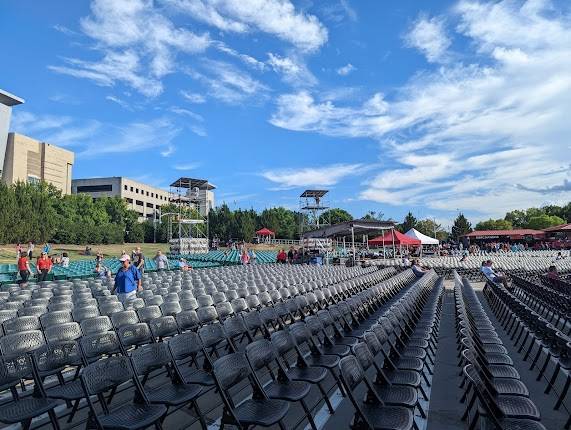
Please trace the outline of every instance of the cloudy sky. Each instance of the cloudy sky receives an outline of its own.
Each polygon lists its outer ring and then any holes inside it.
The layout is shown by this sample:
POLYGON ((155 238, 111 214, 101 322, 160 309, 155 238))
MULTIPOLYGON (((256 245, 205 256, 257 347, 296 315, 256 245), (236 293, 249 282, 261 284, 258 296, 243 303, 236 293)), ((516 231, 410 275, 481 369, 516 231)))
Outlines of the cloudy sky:
POLYGON ((472 220, 501 216, 508 210, 571 200, 571 3, 564 0, 457 1, 289 0, 148 0, 37 1, 23 0, 0 3, 0 48, 3 60, 0 87, 27 100, 15 109, 11 129, 71 149, 77 154, 73 177, 125 176, 165 188, 179 176, 206 177, 218 187, 217 199, 236 207, 262 208, 280 205, 296 209, 300 191, 316 187, 330 189, 330 205, 342 207, 359 217, 370 209, 400 220, 409 209, 418 217, 433 217, 447 225, 460 209, 472 220))

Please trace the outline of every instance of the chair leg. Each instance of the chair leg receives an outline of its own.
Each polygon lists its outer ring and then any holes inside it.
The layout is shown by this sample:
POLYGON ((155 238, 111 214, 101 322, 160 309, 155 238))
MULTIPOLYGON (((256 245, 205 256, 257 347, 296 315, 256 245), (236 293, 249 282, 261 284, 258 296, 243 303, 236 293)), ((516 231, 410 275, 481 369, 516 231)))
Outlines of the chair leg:
POLYGON ((48 414, 54 430, 59 430, 60 428, 58 420, 56 415, 53 409, 51 409, 48 413, 48 414))
POLYGON ((571 375, 570 373, 567 377, 566 383, 554 408, 556 410, 558 410, 562 403, 568 391, 571 384, 571 375))
POLYGON ((561 367, 560 363, 558 362, 555 369, 553 374, 544 392, 545 394, 549 394, 550 391, 552 387, 555 383, 557 379, 558 374, 561 367))
POLYGON ((303 409, 305 413, 307 418, 310 425, 313 430, 317 430, 317 427, 315 423, 312 415, 303 399, 301 399, 300 402, 303 409))
POLYGON ((334 414, 334 410, 328 397, 326 392, 323 388, 320 383, 317 383, 317 385, 327 406, 330 413, 330 414, 334 414))
POLYGON ((200 422, 203 429, 203 430, 207 430, 207 425, 203 415, 200 409, 199 408, 196 400, 192 400, 192 405, 196 412, 200 422))

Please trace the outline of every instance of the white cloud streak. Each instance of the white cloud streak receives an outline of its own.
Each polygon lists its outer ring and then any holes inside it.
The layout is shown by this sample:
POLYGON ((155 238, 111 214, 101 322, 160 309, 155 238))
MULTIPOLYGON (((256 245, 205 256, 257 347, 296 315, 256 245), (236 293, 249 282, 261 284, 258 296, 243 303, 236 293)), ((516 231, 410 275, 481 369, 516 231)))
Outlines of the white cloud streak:
MULTIPOLYGON (((332 101, 320 101, 306 90, 280 96, 270 122, 276 126, 292 130, 310 131, 336 137, 367 137, 377 140, 382 148, 381 158, 387 169, 366 181, 360 198, 388 204, 418 205, 441 210, 460 208, 487 216, 501 216, 506 210, 571 199, 571 193, 565 185, 570 178, 571 149, 566 139, 571 133, 571 124, 566 117, 571 102, 571 54, 571 21, 569 16, 550 10, 547 2, 530 0, 526 2, 505 1, 490 3, 462 0, 448 17, 424 18, 424 23, 457 22, 455 28, 458 34, 469 39, 468 49, 479 53, 471 64, 444 64, 434 71, 417 74, 390 99, 378 93, 359 105, 340 105, 332 101)), ((428 37, 415 44, 433 61, 441 61, 446 54, 445 43, 432 46, 428 37)))
POLYGON ((354 176, 363 172, 363 165, 359 164, 336 164, 328 166, 316 167, 292 168, 269 170, 262 172, 261 176, 268 180, 277 184, 279 189, 284 189, 297 187, 316 186, 331 186, 336 184, 342 179, 349 176, 354 176))
POLYGON ((164 3, 197 19, 226 32, 243 33, 258 31, 270 34, 293 45, 302 50, 308 52, 314 51, 321 47, 327 40, 328 36, 327 30, 314 15, 308 14, 297 10, 290 0, 163 0, 164 3))
POLYGON ((341 75, 342 76, 346 76, 356 70, 356 67, 354 66, 350 63, 348 63, 348 64, 344 66, 337 69, 337 74, 341 75))

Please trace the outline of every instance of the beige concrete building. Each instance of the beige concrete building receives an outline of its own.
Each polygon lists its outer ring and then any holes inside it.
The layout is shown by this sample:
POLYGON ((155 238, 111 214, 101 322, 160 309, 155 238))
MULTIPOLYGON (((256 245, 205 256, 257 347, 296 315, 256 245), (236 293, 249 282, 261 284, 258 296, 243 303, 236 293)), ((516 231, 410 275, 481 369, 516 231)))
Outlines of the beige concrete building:
MULTIPOLYGON (((0 169, 3 167, 7 141, 10 124, 12 108, 25 102, 23 99, 0 89, 0 169)), ((2 175, 2 171, 0 170, 0 178, 2 175)))
POLYGON ((39 141, 23 135, 11 132, 8 136, 2 172, 2 180, 6 183, 10 184, 20 181, 33 183, 43 181, 52 184, 61 190, 63 194, 71 194, 71 187, 72 169, 74 162, 74 153, 70 151, 48 143, 39 141))
POLYGON ((107 177, 103 178, 73 179, 71 187, 73 194, 80 193, 85 193, 95 198, 114 196, 118 196, 126 200, 128 207, 138 213, 140 222, 146 219, 152 219, 159 214, 160 207, 169 202, 169 192, 159 188, 151 186, 123 177, 107 177))

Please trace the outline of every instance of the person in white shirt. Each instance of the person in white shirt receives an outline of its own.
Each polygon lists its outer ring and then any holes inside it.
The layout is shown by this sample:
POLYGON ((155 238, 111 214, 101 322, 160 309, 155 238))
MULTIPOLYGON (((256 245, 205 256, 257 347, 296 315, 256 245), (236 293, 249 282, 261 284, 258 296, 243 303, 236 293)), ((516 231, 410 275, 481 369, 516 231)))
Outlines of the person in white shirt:
POLYGON ((62 256, 60 264, 62 268, 63 267, 65 268, 69 267, 70 261, 70 260, 67 253, 65 251, 63 254, 62 252, 62 256))
POLYGON ((423 268, 423 267, 418 264, 418 260, 413 260, 412 262, 412 266, 411 268, 413 272, 417 278, 421 278, 428 270, 423 268))
POLYGON ((503 273, 497 273, 493 270, 492 265, 493 264, 491 260, 486 260, 488 261, 483 262, 481 268, 481 272, 490 280, 495 283, 502 283, 506 289, 510 289, 507 278, 503 273))

